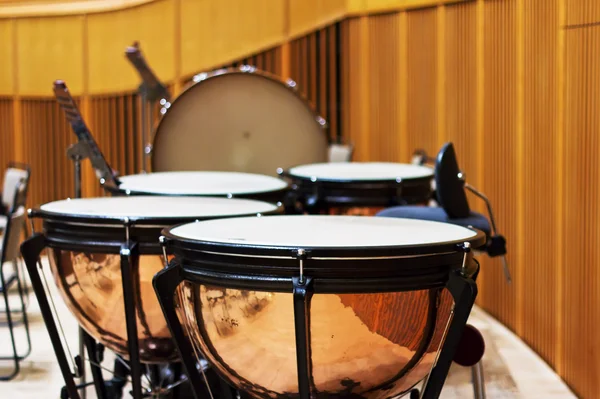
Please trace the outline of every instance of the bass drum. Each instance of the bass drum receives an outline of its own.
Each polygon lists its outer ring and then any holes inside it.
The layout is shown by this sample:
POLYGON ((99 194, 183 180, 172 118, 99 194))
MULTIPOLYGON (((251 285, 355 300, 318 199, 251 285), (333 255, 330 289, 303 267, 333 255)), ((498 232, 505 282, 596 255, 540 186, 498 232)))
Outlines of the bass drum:
POLYGON ((325 120, 312 111, 309 105, 295 90, 294 81, 283 82, 277 78, 248 66, 233 69, 227 69, 196 75, 193 84, 182 93, 169 107, 160 111, 164 114, 157 127, 153 141, 152 156, 152 172, 175 171, 231 171, 275 175, 278 168, 286 168, 300 164, 326 162, 328 147, 325 120))

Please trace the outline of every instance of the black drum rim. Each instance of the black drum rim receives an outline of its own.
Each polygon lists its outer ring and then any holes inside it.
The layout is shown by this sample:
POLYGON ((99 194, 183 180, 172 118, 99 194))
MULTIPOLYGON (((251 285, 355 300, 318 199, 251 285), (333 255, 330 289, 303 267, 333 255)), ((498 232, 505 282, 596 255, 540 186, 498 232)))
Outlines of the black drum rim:
POLYGON ((402 185, 416 185, 428 183, 434 180, 434 171, 432 170, 430 175, 421 177, 417 177, 389 179, 338 179, 315 177, 315 178, 304 176, 296 175, 287 170, 279 170, 279 175, 287 178, 297 183, 305 183, 315 185, 321 184, 342 185, 353 185, 367 189, 376 188, 395 188, 402 185))
POLYGON ((237 243, 227 243, 196 240, 179 236, 173 234, 172 230, 184 224, 180 224, 164 229, 162 235, 163 244, 175 252, 207 252, 240 257, 248 256, 269 259, 276 257, 283 259, 297 259, 301 257, 306 260, 315 259, 325 260, 346 259, 357 258, 361 260, 369 260, 414 257, 422 255, 427 255, 456 252, 463 246, 465 242, 469 242, 471 246, 476 248, 484 244, 486 240, 485 234, 480 230, 470 227, 464 227, 476 234, 472 237, 461 240, 453 240, 445 242, 407 245, 400 245, 361 247, 334 247, 261 245, 237 243), (303 250, 304 256, 298 256, 299 250, 303 250))
POLYGON ((227 215, 183 216, 179 217, 167 216, 163 217, 151 216, 125 216, 85 215, 73 213, 59 212, 44 210, 40 207, 28 209, 29 219, 42 219, 44 223, 48 222, 76 226, 83 226, 99 228, 132 227, 148 227, 153 228, 177 225, 198 221, 236 217, 247 217, 277 214, 283 212, 283 205, 274 203, 275 209, 271 211, 261 212, 252 212, 227 215))

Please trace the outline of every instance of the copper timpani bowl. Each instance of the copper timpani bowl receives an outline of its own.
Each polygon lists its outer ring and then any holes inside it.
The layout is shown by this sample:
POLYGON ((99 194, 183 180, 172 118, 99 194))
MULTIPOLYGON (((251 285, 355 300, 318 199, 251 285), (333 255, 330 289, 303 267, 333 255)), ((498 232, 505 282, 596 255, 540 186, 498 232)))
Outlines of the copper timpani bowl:
POLYGON ((128 339, 124 301, 124 290, 120 249, 128 242, 137 244, 139 256, 132 257, 131 270, 133 294, 137 321, 137 338, 139 343, 140 361, 144 363, 167 363, 179 358, 152 286, 152 277, 163 268, 165 263, 158 239, 163 228, 180 223, 223 217, 264 214, 279 212, 280 208, 273 204, 251 200, 190 197, 133 196, 77 199, 48 203, 31 212, 31 216, 43 219, 43 231, 48 247, 48 255, 53 276, 61 296, 70 311, 80 324, 91 336, 114 352, 128 360, 128 339))
MULTIPOLYGON (((390 398, 407 391, 429 373, 442 341, 444 329, 448 322, 453 301, 446 290, 431 289, 406 292, 353 294, 314 294, 310 306, 310 330, 313 389, 321 395, 338 395, 353 394, 370 398, 390 398), (398 320, 411 320, 404 325, 398 320)), ((292 294, 250 290, 243 290, 184 282, 176 294, 182 305, 179 317, 185 321, 186 330, 192 341, 197 354, 203 354, 234 385, 259 397, 293 396, 298 393, 298 379, 292 294)))
POLYGON ((205 357, 230 384, 256 397, 324 397, 391 398, 406 392, 429 374, 442 347, 454 304, 454 296, 446 286, 457 269, 472 277, 478 266, 458 248, 466 242, 480 245, 484 239, 480 232, 447 224, 401 219, 340 216, 268 216, 254 219, 238 218, 178 226, 165 231, 164 245, 175 254, 170 266, 154 278, 160 301, 192 382, 198 360, 205 357))

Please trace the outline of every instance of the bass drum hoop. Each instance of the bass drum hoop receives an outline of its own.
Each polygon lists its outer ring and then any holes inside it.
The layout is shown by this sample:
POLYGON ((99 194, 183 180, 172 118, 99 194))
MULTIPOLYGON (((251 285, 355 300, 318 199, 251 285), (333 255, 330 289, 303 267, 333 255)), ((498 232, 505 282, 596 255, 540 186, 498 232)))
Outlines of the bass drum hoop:
POLYGON ((152 143, 150 153, 151 157, 150 162, 151 171, 155 172, 170 171, 157 169, 155 162, 156 147, 160 129, 166 119, 170 114, 169 110, 183 97, 198 85, 205 83, 224 75, 232 75, 251 74, 279 84, 292 93, 304 104, 306 110, 312 115, 316 124, 320 126, 327 145, 331 144, 331 138, 327 135, 328 122, 316 112, 314 104, 298 91, 295 81, 291 79, 285 80, 278 76, 273 74, 248 65, 243 65, 237 68, 235 67, 230 67, 218 69, 208 72, 203 72, 194 76, 194 80, 186 85, 181 92, 170 104, 168 108, 161 107, 161 117, 155 124, 154 130, 151 142, 152 143))

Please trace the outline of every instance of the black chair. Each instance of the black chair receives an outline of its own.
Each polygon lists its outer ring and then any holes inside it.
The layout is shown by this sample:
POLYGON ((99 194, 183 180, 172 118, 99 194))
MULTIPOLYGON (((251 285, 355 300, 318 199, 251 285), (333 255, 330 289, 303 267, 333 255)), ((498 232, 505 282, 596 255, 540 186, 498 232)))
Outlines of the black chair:
POLYGON ((17 266, 16 262, 20 254, 19 248, 21 241, 23 229, 25 222, 26 184, 23 182, 18 182, 17 187, 14 191, 12 203, 7 214, 7 222, 4 228, 2 240, 2 246, 0 249, 0 291, 3 297, 5 305, 3 312, 6 316, 6 321, 10 334, 12 350, 12 355, 8 356, 1 356, 0 360, 12 360, 14 363, 13 371, 6 375, 0 376, 0 380, 11 380, 20 372, 20 362, 30 354, 31 350, 31 343, 25 298, 26 294, 24 293, 22 277, 17 266), (19 355, 17 348, 15 336, 16 323, 22 323, 25 329, 27 344, 27 349, 24 354, 19 355), (8 292, 15 284, 21 302, 20 309, 11 309, 10 305, 8 292), (13 263, 13 271, 7 275, 5 272, 7 262, 13 263), (13 320, 13 313, 22 315, 20 320, 13 320))
MULTIPOLYGON (((481 230, 487 235, 487 241, 484 247, 477 249, 485 252, 491 257, 501 256, 507 281, 512 282, 506 259, 506 241, 504 237, 498 234, 490 202, 487 197, 465 181, 465 176, 459 169, 454 148, 452 143, 447 143, 442 147, 435 160, 435 190, 433 195, 439 206, 400 206, 389 208, 380 212, 375 216, 406 218, 446 222, 466 227, 470 226, 481 230), (483 200, 486 204, 489 215, 489 220, 485 215, 471 210, 467 198, 465 188, 483 200)), ((429 159, 423 151, 417 151, 412 162, 423 164, 429 159)))

